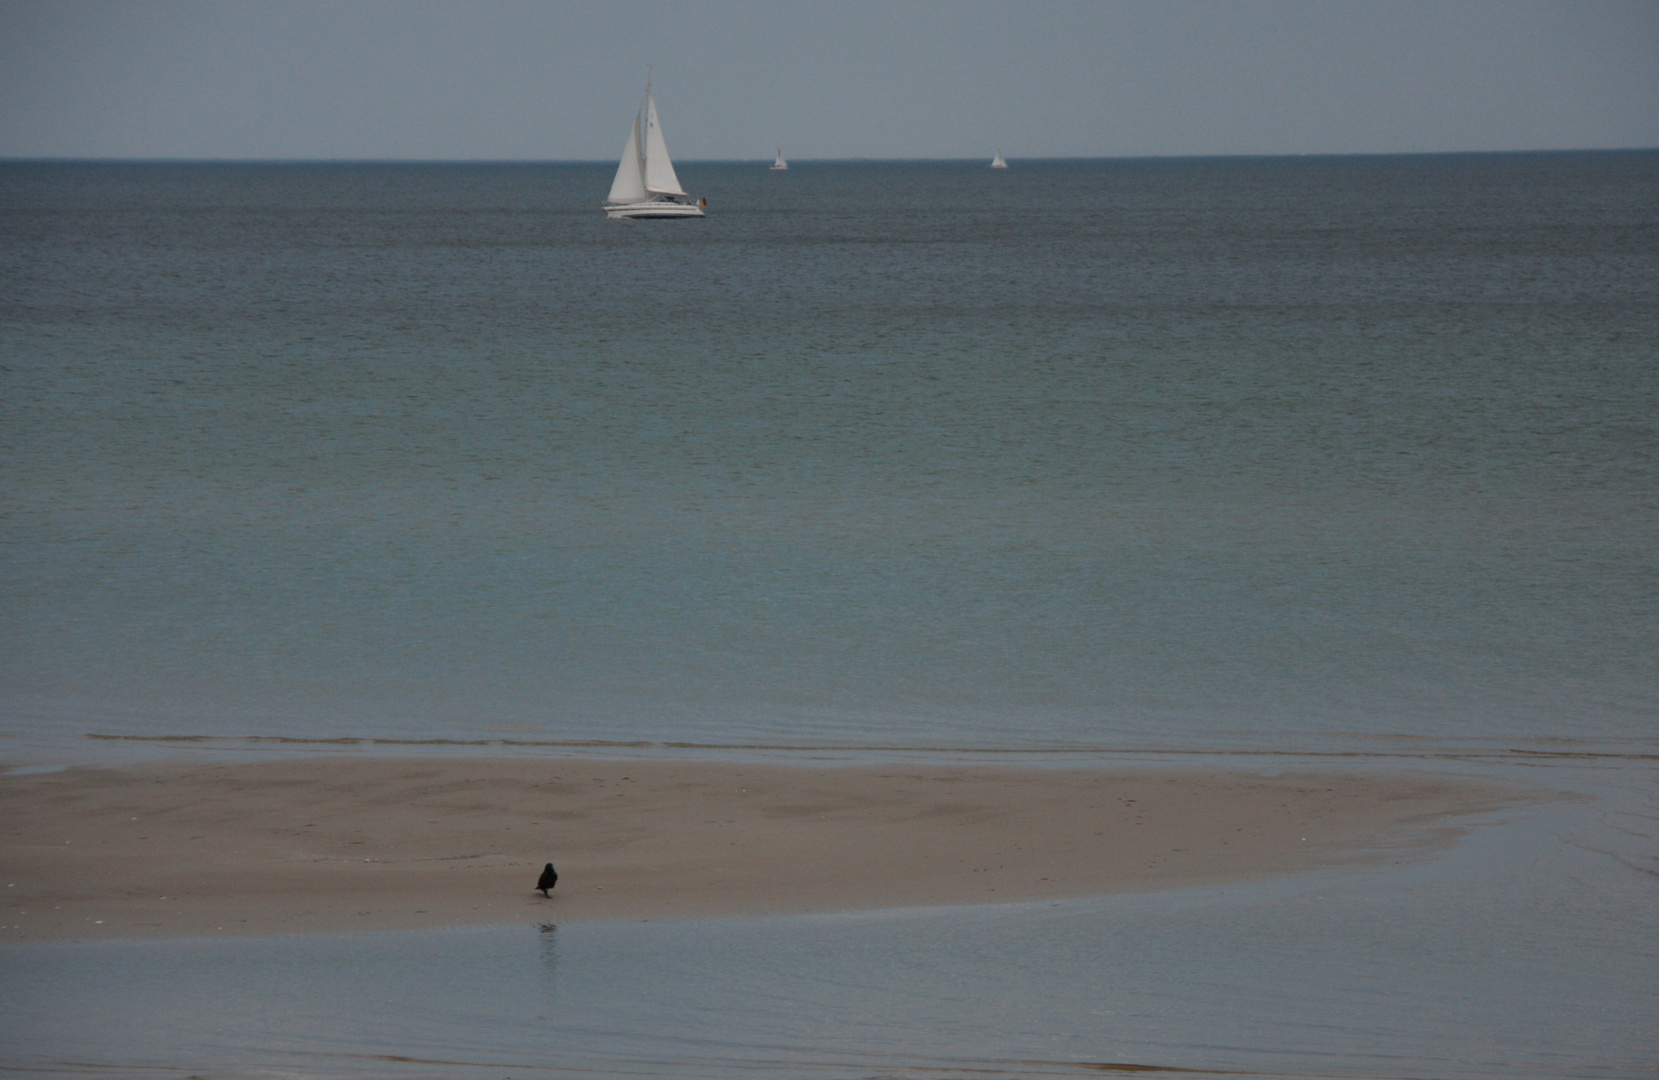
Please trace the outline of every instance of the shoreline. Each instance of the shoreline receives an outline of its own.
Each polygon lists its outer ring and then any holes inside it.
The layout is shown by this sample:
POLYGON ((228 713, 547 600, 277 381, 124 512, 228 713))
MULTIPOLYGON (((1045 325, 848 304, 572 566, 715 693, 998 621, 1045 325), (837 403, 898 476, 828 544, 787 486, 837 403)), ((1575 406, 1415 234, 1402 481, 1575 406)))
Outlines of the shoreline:
POLYGON ((837 767, 569 759, 308 758, 228 764, 160 763, 0 775, 0 943, 426 929, 508 923, 681 919, 1059 899, 1258 880, 1315 869, 1405 861, 1448 846, 1468 827, 1455 820, 1536 799, 1523 789, 1444 776, 1305 771, 1272 777, 1216 770, 1117 769, 1093 770, 899 764, 837 767), (549 860, 561 876, 550 900, 533 891, 536 876, 549 860))

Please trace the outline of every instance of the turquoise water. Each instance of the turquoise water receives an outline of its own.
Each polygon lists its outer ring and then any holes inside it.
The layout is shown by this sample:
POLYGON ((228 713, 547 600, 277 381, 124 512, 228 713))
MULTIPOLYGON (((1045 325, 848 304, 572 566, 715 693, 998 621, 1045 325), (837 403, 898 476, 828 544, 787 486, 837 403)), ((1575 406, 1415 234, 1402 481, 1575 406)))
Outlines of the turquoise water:
MULTIPOLYGON (((1643 1075, 1656 1016, 1654 776, 1659 730, 1659 152, 1356 158, 976 163, 685 164, 681 178, 712 205, 704 222, 607 222, 598 211, 611 166, 0 164, 0 758, 34 765, 153 756, 328 752, 641 753, 817 760, 917 756, 1153 763, 1183 754, 1253 769, 1278 761, 1466 770, 1598 799, 1481 831, 1521 846, 1542 884, 1472 840, 1423 871, 1342 879, 1304 954, 1275 902, 1222 890, 1178 902, 1191 941, 1145 930, 1154 900, 1072 906, 1030 931, 1024 915, 936 912, 920 936, 903 920, 750 927, 760 987, 821 1007, 795 983, 856 940, 911 942, 889 977, 917 965, 951 986, 975 978, 1019 1020, 992 1039, 973 1003, 893 1007, 880 1039, 850 1020, 783 1023, 780 1047, 839 1076, 898 1070, 846 1049, 880 1042, 931 1061, 1019 1056, 1363 1075, 1552 1075, 1643 1075), (1139 936, 1128 963, 1165 1002, 1139 1041, 1088 1012, 1056 1011, 1019 958, 1119 931, 1139 936), (1509 929, 1530 959, 1445 966, 1482 921, 1509 929), (1482 996, 1507 1004, 1483 1043, 1455 1037, 1446 1008, 1482 996), (1405 919, 1423 887, 1445 891, 1407 937, 1371 936, 1374 917, 1405 919), (1263 989, 1286 949, 1307 993, 1263 989), (1241 984, 1260 1004, 1218 1021, 1241 984), (989 936, 984 956, 959 946, 967 927, 989 936), (1413 1066, 1366 1055, 1391 1039, 1413 1066), (1586 1007, 1610 1019, 1567 1030, 1586 1007)), ((401 972, 476 948, 534 967, 542 939, 508 930, 466 937, 5 950, 4 973, 32 1032, 31 1069, 111 1024, 73 1016, 154 1016, 67 978, 83 962, 154 972, 258 962, 302 983, 345 979, 353 949, 391 949, 401 972)), ((703 1068, 752 1057, 750 1029, 787 1008, 741 996, 718 1022, 653 1020, 619 990, 582 1014, 571 1060, 703 1068), (713 1041, 652 1044, 659 1028, 713 1041)), ((675 930, 560 928, 578 983, 638 952, 691 950, 727 930, 686 924, 675 930)), ((167 1026, 154 1055, 227 1068, 252 1060, 208 1033, 167 1026)), ((417 1008, 422 1039, 466 1041, 438 982, 417 1008)), ((290 999, 240 983, 197 996, 282 1018, 290 999)), ((1116 975, 1071 965, 1063 996, 1116 1001, 1116 975)), ((832 1018, 880 997, 866 980, 834 974, 832 1018)), ((357 1070, 348 1022, 307 1075, 357 1070)), ((711 977, 706 958, 661 983, 670 995, 711 977)), ((298 1053, 262 1020, 247 1045, 298 1053)))

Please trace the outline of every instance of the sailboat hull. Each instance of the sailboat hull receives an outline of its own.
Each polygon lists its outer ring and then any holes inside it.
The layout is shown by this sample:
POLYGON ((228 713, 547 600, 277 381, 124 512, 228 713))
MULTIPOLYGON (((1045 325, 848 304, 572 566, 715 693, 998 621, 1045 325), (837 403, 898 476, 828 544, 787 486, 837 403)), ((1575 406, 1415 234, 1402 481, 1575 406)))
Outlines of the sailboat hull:
POLYGON ((648 201, 636 203, 607 204, 603 207, 608 218, 614 219, 625 218, 656 219, 679 218, 704 218, 706 214, 702 208, 693 204, 686 204, 664 201, 648 201))

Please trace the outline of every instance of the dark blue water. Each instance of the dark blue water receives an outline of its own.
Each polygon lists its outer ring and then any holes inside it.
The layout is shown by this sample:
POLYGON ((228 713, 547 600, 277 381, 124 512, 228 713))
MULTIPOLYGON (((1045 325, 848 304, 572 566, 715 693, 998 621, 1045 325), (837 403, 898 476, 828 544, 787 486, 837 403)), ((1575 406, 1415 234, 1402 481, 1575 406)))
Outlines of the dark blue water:
MULTIPOLYGON (((1219 892, 1193 901, 1191 940, 1145 930, 1146 901, 1072 909, 1056 924, 949 913, 920 939, 879 922, 834 930, 807 960, 780 944, 807 930, 754 931, 759 989, 711 1020, 633 1012, 620 990, 577 1023, 572 1061, 704 1070, 758 1057, 773 987, 799 1003, 776 1044, 836 1076, 898 1071, 851 1046, 943 1059, 1126 1062, 1349 1075, 1639 1075, 1655 1028, 1653 758, 1659 751, 1659 152, 1421 157, 978 163, 681 164, 680 177, 711 205, 706 221, 610 222, 599 210, 613 166, 0 164, 0 757, 15 763, 359 745, 383 753, 438 739, 446 751, 755 753, 1066 752, 1084 760, 1279 752, 1390 769, 1438 762, 1597 798, 1566 824, 1513 823, 1530 877, 1471 841, 1423 883, 1402 875, 1345 879, 1306 948, 1280 914, 1219 892), (988 1004, 882 1005, 893 1026, 874 1036, 801 989, 826 957, 889 934, 943 986, 974 979, 1017 1020, 985 1036, 988 1004), (1048 954, 1065 1000, 1124 1005, 1123 966, 1156 987, 1158 1018, 1122 1026, 1056 1007, 1020 958, 1048 954), (1061 964, 1077 935, 1124 933, 1142 943, 1093 967, 1061 964), (1409 923, 1423 888, 1445 891, 1408 936, 1374 936, 1376 917, 1409 923), (983 917, 988 960, 954 944, 983 917), (1484 952, 1448 966, 1483 925, 1484 952)), ((127 1006, 69 976, 83 961, 186 987, 172 1006, 286 1016, 284 998, 211 991, 229 954, 138 946, 5 952, 14 1018, 42 1035, 18 1061, 58 1061, 127 1006)), ((342 1026, 323 1075, 413 1037, 466 1041, 437 981, 408 1027, 342 1026)), ((249 1066, 248 1045, 299 1054, 261 1019, 241 1050, 184 1027, 150 1045, 156 1061, 249 1066)), ((243 945, 301 985, 349 976, 333 945, 243 945)), ((471 944, 413 936, 393 948, 401 986, 417 968, 471 944)), ((646 944, 584 928, 606 959, 568 979, 598 979, 646 944)), ((851 976, 834 975, 848 1002, 888 1000, 851 976)), ((666 993, 702 983, 714 959, 665 979, 666 993)), ((540 945, 508 936, 488 948, 531 957, 540 945)), ((695 951, 711 929, 685 928, 671 947, 695 951)))

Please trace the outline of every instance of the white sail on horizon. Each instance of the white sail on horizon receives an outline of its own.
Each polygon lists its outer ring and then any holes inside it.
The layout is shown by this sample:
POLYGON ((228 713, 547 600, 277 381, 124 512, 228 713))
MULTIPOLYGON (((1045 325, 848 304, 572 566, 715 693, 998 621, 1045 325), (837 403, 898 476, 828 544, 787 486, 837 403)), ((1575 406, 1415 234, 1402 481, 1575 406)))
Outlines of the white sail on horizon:
POLYGON ((633 119, 628 139, 608 195, 602 208, 609 219, 645 219, 704 218, 706 202, 694 200, 683 188, 672 164, 663 135, 649 75, 644 101, 633 119))

